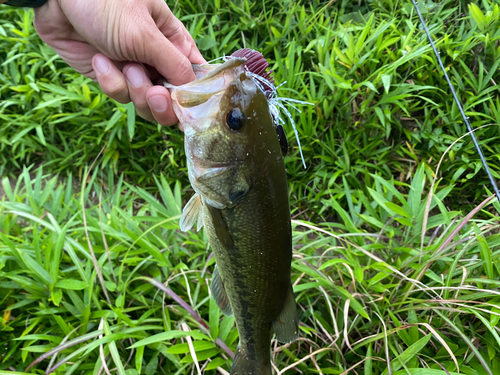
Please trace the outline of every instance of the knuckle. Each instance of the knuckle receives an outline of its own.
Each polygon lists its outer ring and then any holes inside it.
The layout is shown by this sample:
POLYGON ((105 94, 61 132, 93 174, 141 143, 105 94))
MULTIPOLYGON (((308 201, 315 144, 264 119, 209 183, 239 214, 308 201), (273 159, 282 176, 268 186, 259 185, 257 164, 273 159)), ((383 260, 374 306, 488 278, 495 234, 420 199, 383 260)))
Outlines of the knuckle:
POLYGON ((179 64, 178 71, 178 75, 180 80, 185 81, 182 83, 187 83, 195 78, 195 77, 192 66, 189 62, 189 60, 185 57, 183 57, 182 62, 183 63, 179 64))
POLYGON ((177 19, 176 19, 172 22, 173 24, 171 30, 170 36, 173 37, 177 35, 182 35, 183 27, 182 23, 177 19))
POLYGON ((105 88, 101 87, 103 92, 112 99, 113 99, 122 104, 130 102, 130 99, 126 84, 125 84, 117 83, 119 84, 112 85, 105 88))
POLYGON ((122 100, 126 100, 126 102, 131 101, 128 98, 128 90, 127 85, 125 81, 120 80, 118 81, 106 82, 101 84, 101 88, 106 95, 118 101, 122 100))

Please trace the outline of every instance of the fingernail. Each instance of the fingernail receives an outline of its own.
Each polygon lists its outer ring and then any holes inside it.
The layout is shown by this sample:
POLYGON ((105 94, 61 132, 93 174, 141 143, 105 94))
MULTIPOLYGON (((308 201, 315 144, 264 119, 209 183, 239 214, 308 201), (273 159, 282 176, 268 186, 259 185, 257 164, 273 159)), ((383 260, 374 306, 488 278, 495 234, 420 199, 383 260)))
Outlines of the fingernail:
POLYGON ((150 97, 148 101, 149 104, 152 110, 156 112, 164 112, 167 108, 167 101, 165 97, 161 95, 155 95, 151 97, 150 97))
POLYGON ((128 81, 136 88, 141 86, 144 81, 144 73, 140 68, 136 66, 131 67, 126 70, 125 75, 128 81))
POLYGON ((102 74, 106 74, 109 70, 110 69, 110 65, 108 59, 102 56, 97 56, 95 59, 95 67, 98 71, 98 72, 102 74))

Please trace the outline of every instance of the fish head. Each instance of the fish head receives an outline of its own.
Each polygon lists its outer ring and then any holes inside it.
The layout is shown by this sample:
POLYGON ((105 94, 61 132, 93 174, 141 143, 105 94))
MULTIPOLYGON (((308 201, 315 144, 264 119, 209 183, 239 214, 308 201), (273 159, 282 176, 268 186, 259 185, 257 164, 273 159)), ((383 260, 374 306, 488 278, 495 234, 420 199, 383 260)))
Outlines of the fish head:
POLYGON ((203 68, 200 78, 183 86, 171 87, 172 100, 176 114, 185 133, 185 149, 187 158, 189 179, 195 191, 201 195, 207 203, 216 208, 222 209, 233 206, 248 193, 252 187, 259 169, 265 161, 263 156, 282 157, 267 99, 265 95, 246 71, 244 58, 233 58, 221 64, 203 68))

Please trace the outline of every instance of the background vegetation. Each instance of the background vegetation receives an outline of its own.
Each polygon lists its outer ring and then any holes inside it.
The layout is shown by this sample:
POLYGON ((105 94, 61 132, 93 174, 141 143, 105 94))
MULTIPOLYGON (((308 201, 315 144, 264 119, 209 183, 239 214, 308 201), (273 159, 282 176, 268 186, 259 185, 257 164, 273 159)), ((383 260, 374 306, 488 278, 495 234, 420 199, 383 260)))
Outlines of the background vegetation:
MULTIPOLYGON (((280 94, 314 103, 295 116, 308 168, 303 170, 295 146, 286 161, 294 229, 293 283, 301 313, 302 339, 284 347, 273 341, 273 360, 280 373, 331 374, 500 374, 500 277, 498 221, 499 203, 488 199, 487 180, 466 130, 409 1, 247 1, 243 0, 203 2, 181 0, 168 4, 189 29, 207 60, 246 46, 259 50, 270 60, 277 82, 287 81, 280 94)), ((238 339, 232 318, 222 317, 208 294, 213 262, 203 233, 181 233, 177 227, 182 205, 190 196, 181 133, 175 128, 163 128, 136 117, 132 106, 108 100, 94 83, 69 69, 36 35, 32 26, 32 12, 0 6, 0 355, 0 375, 16 372, 149 374, 226 373, 238 339)), ((498 1, 422 1, 418 1, 474 128, 484 150, 495 178, 499 180, 500 71, 500 11, 498 1)), ((287 130, 291 145, 296 145, 291 128, 287 130)))

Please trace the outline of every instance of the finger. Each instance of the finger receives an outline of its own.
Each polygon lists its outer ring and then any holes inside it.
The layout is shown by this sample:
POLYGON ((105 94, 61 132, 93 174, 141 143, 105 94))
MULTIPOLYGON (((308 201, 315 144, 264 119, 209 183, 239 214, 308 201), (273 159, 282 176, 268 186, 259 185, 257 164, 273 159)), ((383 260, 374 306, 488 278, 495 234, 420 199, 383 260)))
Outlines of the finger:
POLYGON ((103 92, 108 96, 121 103, 127 103, 131 100, 129 95, 127 82, 123 74, 109 58, 101 54, 95 54, 92 60, 92 65, 96 75, 97 80, 103 92))
POLYGON ((146 63, 154 68, 173 85, 181 85, 189 82, 195 79, 190 60, 185 56, 191 54, 192 44, 192 40, 185 43, 179 48, 170 41, 165 36, 159 28, 170 22, 174 23, 174 28, 177 28, 180 22, 173 16, 168 7, 162 0, 151 0, 148 4, 152 7, 149 9, 150 15, 150 23, 147 27, 143 27, 141 34, 137 36, 140 40, 141 49, 136 50, 138 60, 146 63))
MULTIPOLYGON (((171 98, 169 91, 165 87, 159 86, 153 86, 147 91, 146 95, 146 99, 153 115, 157 122, 162 125, 166 125, 168 126, 176 124, 178 122, 177 118, 173 109, 171 98)), ((180 127, 181 131, 183 129, 180 127)))
POLYGON ((191 63, 198 64, 206 63, 206 61, 201 54, 196 45, 193 39, 181 21, 174 16, 167 4, 163 1, 156 1, 152 10, 152 16, 156 23, 159 29, 172 44, 183 54, 188 58, 191 63))
POLYGON ((174 17, 175 19, 180 25, 176 30, 175 33, 169 36, 169 29, 165 30, 161 29, 160 30, 172 43, 177 48, 188 58, 191 63, 196 64, 203 64, 208 62, 203 58, 194 41, 194 40, 185 27, 178 19, 174 17))
POLYGON ((134 105, 139 116, 149 121, 155 121, 146 99, 146 94, 149 88, 153 86, 144 69, 140 64, 135 63, 131 63, 124 66, 123 72, 127 81, 129 95, 134 105))
POLYGON ((172 84, 178 86, 185 84, 192 81, 196 78, 190 62, 187 57, 182 54, 170 41, 168 41, 160 31, 157 29, 152 31, 152 36, 143 42, 149 44, 143 46, 145 55, 143 59, 139 56, 139 61, 143 61, 155 68, 156 70, 172 84))

